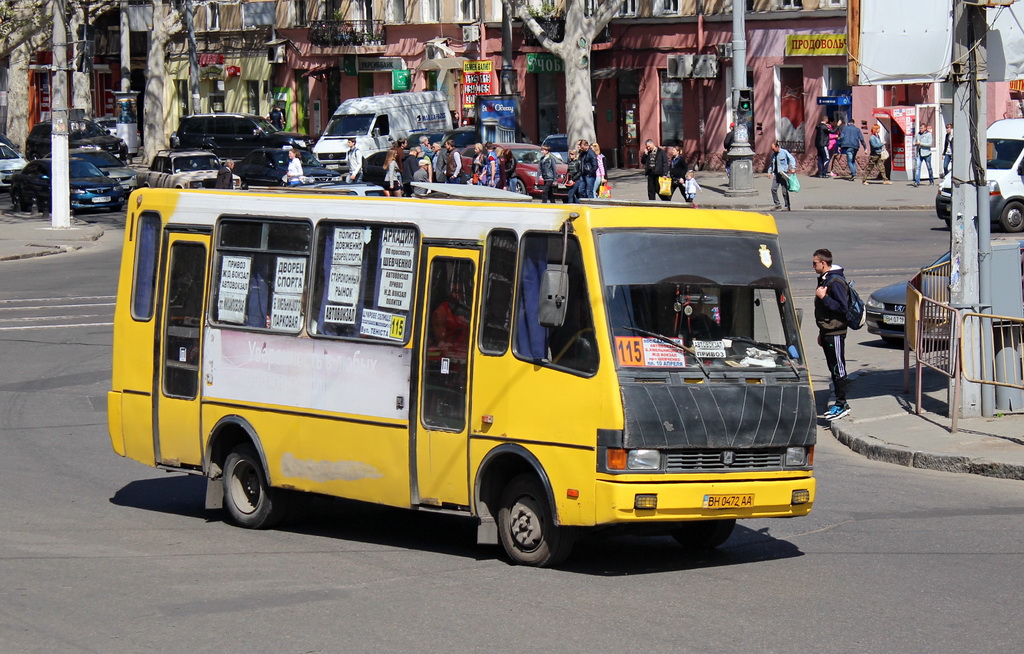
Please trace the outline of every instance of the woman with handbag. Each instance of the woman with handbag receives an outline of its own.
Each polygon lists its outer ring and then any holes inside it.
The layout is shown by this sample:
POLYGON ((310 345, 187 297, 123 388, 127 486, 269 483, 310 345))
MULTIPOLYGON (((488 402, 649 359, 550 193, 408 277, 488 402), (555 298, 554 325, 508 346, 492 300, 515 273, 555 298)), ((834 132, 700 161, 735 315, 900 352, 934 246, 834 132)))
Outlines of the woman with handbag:
POLYGON ((888 152, 880 136, 880 125, 876 124, 872 126, 869 139, 870 155, 868 164, 866 168, 862 184, 867 185, 869 179, 876 179, 874 173, 877 167, 877 173, 881 176, 883 184, 892 184, 887 177, 885 166, 885 161, 889 156, 888 152))

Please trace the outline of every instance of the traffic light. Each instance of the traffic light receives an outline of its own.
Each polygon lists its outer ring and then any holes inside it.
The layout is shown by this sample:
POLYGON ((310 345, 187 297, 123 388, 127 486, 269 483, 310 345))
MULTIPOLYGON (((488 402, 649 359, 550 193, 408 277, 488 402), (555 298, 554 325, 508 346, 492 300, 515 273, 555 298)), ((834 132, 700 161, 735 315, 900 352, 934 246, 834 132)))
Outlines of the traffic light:
POLYGON ((738 97, 737 112, 741 114, 748 115, 752 115, 753 99, 753 91, 750 89, 738 89, 738 97))

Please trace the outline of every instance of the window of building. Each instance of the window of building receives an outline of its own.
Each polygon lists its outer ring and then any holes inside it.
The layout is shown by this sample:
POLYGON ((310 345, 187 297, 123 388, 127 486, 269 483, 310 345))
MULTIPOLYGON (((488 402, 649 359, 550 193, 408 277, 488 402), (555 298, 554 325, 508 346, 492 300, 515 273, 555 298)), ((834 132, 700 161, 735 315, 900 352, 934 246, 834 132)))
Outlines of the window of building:
POLYGON ((214 270, 212 320, 216 324, 287 333, 298 333, 303 327, 303 311, 312 228, 308 223, 229 218, 221 221, 218 227, 217 258, 214 270))
POLYGON ((440 22, 442 13, 442 9, 441 0, 424 0, 422 3, 422 19, 424 23, 431 23, 440 22))
POLYGON ((246 80, 246 96, 248 107, 248 113, 255 115, 262 115, 260 108, 260 80, 246 80))
MULTIPOLYGON (((189 106, 190 97, 189 88, 189 81, 186 79, 175 80, 176 91, 178 102, 178 111, 179 123, 181 118, 190 115, 189 106)), ((197 106, 197 112, 200 110, 197 106)))
POLYGON ((312 295, 313 300, 307 330, 310 334, 340 338, 363 339, 405 344, 411 335, 419 241, 418 231, 413 226, 331 222, 322 224, 318 231, 312 295))
POLYGON ((558 100, 558 88, 564 86, 564 75, 560 73, 535 73, 537 92, 538 136, 542 139, 548 135, 560 132, 559 119, 561 106, 558 100))
POLYGON ((846 8, 847 4, 846 0, 823 0, 822 5, 825 8, 842 9, 846 8))
POLYGON ((681 142, 683 138, 683 83, 681 79, 667 78, 667 71, 659 70, 661 94, 661 144, 676 144, 681 142))
POLYGON ((456 20, 463 21, 477 21, 479 18, 479 0, 458 0, 456 4, 457 11, 456 20))
POLYGON ((566 245, 562 233, 528 233, 522 240, 516 307, 514 338, 514 352, 519 358, 544 366, 590 376, 598 370, 598 357, 594 327, 579 244, 575 236, 570 236, 566 245), (546 327, 540 323, 539 315, 541 283, 544 274, 550 266, 562 264, 563 256, 567 267, 566 310, 564 322, 560 327, 546 327))
POLYGON ((617 15, 619 17, 635 17, 637 13, 637 0, 623 0, 622 4, 617 15))
POLYGON ((483 281, 483 296, 479 343, 480 352, 492 355, 503 355, 507 351, 512 327, 512 317, 514 285, 518 252, 518 241, 516 233, 510 230, 496 229, 488 235, 485 267, 483 281))
POLYGON ((206 4, 207 16, 207 31, 216 31, 220 30, 220 8, 218 4, 214 3, 206 4))
POLYGON ((802 0, 779 0, 779 7, 782 9, 802 9, 802 0))
POLYGON ((385 19, 388 23, 397 24, 404 23, 406 20, 406 13, 405 0, 387 0, 385 7, 385 19))
POLYGON ((654 0, 654 7, 653 11, 655 16, 672 16, 679 15, 679 0, 654 0))
POLYGON ((307 0, 295 0, 294 8, 295 16, 295 27, 301 27, 308 25, 307 0))
POLYGON ((584 0, 584 15, 588 17, 593 16, 596 12, 596 6, 597 0, 584 0))
POLYGON ((372 0, 354 0, 351 5, 351 13, 350 18, 353 20, 369 21, 373 19, 373 13, 372 0))

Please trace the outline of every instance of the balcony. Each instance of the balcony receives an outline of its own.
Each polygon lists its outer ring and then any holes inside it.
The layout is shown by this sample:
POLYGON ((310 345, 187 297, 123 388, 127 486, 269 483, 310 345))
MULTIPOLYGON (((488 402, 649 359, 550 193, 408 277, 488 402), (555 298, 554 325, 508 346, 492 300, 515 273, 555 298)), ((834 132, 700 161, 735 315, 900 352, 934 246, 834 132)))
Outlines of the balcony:
MULTIPOLYGON (((546 36, 552 40, 558 42, 563 41, 565 34, 565 19, 561 17, 536 18, 546 36)), ((528 27, 523 24, 522 29, 524 37, 524 46, 540 47, 540 44, 528 27)), ((594 40, 594 44, 606 43, 611 40, 611 29, 609 24, 600 32, 594 40)))
POLYGON ((310 24, 308 36, 311 43, 321 47, 383 45, 385 41, 384 28, 384 21, 378 20, 365 20, 343 21, 327 20, 325 21, 315 21, 310 24))

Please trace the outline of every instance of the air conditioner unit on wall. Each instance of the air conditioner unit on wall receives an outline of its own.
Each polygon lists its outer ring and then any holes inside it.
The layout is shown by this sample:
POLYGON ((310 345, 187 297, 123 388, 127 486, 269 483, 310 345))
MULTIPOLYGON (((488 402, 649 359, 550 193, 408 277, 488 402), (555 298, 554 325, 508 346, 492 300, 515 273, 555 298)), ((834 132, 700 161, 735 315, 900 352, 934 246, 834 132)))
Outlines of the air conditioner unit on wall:
POLYGON ((718 60, 717 55, 711 55, 696 55, 693 60, 692 75, 694 78, 705 79, 710 79, 717 78, 718 74, 718 60))
POLYGON ((480 29, 479 25, 474 24, 470 25, 462 25, 462 40, 465 42, 475 42, 480 40, 480 29))
POLYGON ((694 55, 690 54, 683 54, 681 55, 667 55, 667 77, 672 78, 688 78, 692 76, 694 63, 694 55))
POLYGON ((286 62, 286 46, 283 42, 279 44, 275 44, 268 46, 268 59, 269 63, 281 64, 286 62))
POLYGON ((733 58, 733 43, 721 43, 716 45, 717 56, 722 59, 729 59, 733 58))

